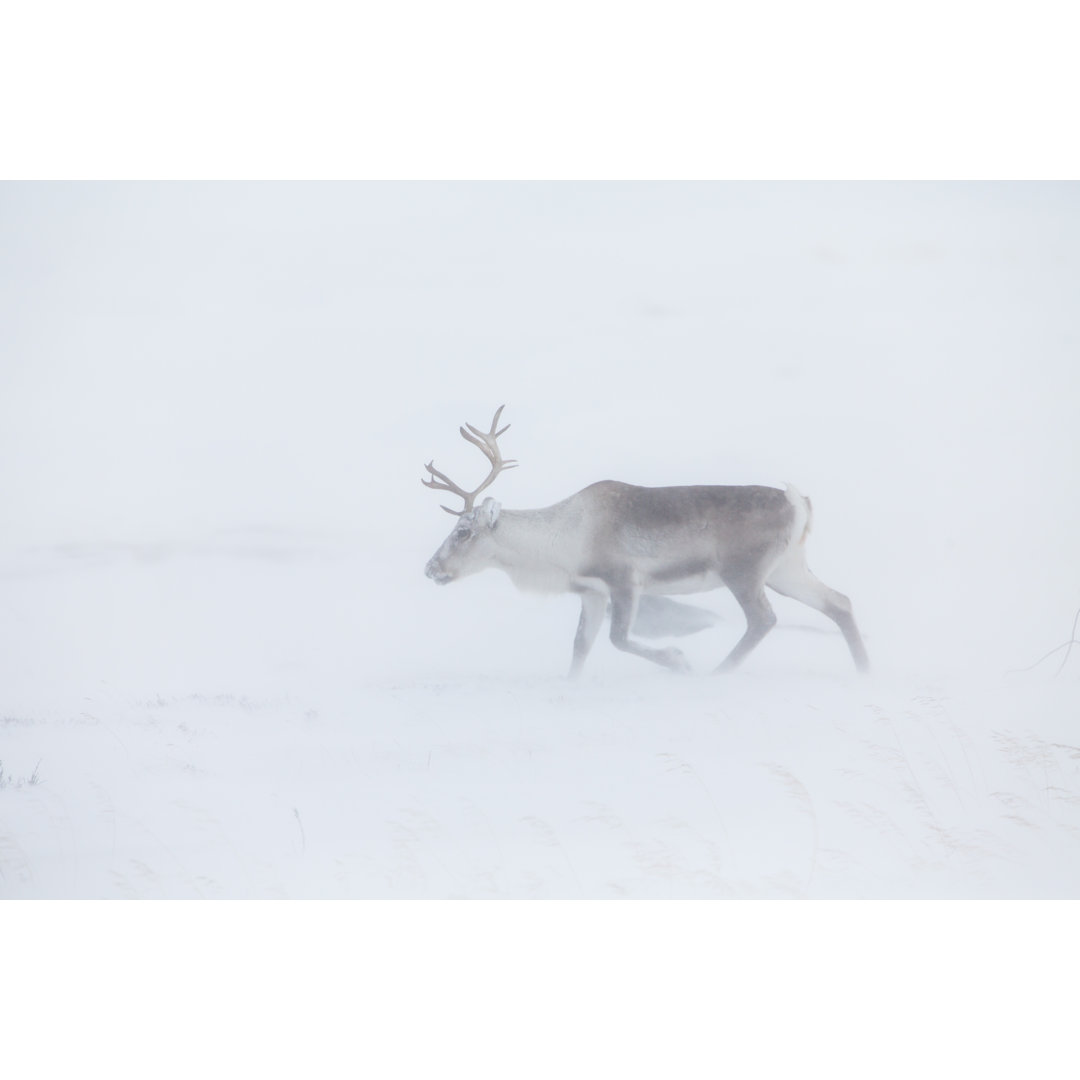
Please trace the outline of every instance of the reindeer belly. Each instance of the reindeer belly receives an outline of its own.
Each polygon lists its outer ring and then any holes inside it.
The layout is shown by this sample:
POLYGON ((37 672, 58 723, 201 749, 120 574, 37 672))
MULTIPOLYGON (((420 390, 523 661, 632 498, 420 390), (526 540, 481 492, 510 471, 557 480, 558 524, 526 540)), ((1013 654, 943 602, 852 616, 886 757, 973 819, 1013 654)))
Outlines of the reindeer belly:
POLYGON ((716 561, 690 558, 685 560, 657 564, 647 570, 644 583, 644 591, 653 594, 671 595, 695 593, 713 590, 724 585, 716 561))

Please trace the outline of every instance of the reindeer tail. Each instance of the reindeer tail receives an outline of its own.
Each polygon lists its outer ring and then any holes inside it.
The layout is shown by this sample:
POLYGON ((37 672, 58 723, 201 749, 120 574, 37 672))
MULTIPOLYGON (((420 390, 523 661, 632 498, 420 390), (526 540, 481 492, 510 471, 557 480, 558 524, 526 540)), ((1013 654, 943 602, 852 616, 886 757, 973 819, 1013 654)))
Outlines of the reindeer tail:
POLYGON ((804 543, 811 530, 813 514, 812 505, 810 499, 802 494, 793 484, 785 481, 785 493, 795 512, 795 519, 792 531, 792 540, 799 544, 804 543))

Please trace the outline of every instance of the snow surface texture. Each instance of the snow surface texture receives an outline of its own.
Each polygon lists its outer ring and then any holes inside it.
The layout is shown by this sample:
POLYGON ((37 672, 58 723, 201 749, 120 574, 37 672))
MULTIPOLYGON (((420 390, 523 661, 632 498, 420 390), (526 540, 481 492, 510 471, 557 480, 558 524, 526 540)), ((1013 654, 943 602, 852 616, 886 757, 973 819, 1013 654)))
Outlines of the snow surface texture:
POLYGON ((1080 189, 1075 185, 5 185, 0 203, 0 897, 1080 897, 1080 654, 1016 673, 1065 640, 1080 602, 1077 391, 1080 189), (735 675, 707 675, 743 630, 742 616, 727 592, 693 598, 720 614, 718 626, 679 642, 700 674, 681 678, 598 641, 579 683, 566 682, 577 601, 522 596, 494 572, 438 590, 422 571, 453 523, 418 481, 428 459, 467 485, 485 474, 480 455, 456 435, 460 422, 483 424, 506 401, 504 451, 522 462, 490 491, 508 507, 545 506, 600 478, 646 484, 795 482, 815 503, 809 562, 821 579, 851 596, 875 669, 860 679, 834 625, 808 608, 776 597, 779 625, 735 675))

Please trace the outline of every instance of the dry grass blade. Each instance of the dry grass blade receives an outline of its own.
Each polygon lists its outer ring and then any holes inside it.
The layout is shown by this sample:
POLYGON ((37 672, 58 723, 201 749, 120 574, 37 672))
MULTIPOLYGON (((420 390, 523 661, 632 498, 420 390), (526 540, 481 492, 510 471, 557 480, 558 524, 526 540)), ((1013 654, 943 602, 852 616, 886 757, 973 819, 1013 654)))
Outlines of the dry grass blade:
POLYGON ((1009 674, 1023 673, 1032 670, 1040 665, 1052 656, 1064 649, 1066 653, 1054 675, 1055 679, 1061 674, 1069 658, 1073 646, 1080 643, 1076 636, 1078 625, 1080 625, 1080 609, 1077 609, 1069 639, 1052 649, 1039 659, 1027 667, 1016 669, 1010 669, 1009 674))

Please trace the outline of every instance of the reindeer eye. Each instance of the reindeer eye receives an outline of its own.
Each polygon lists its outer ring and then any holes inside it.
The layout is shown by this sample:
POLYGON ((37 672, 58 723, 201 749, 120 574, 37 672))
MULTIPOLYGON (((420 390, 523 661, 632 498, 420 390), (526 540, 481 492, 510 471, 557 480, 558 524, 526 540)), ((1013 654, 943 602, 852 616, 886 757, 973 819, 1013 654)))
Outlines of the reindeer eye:
POLYGON ((466 527, 463 526, 458 528, 454 532, 454 539, 461 540, 465 539, 471 535, 470 530, 466 527))

